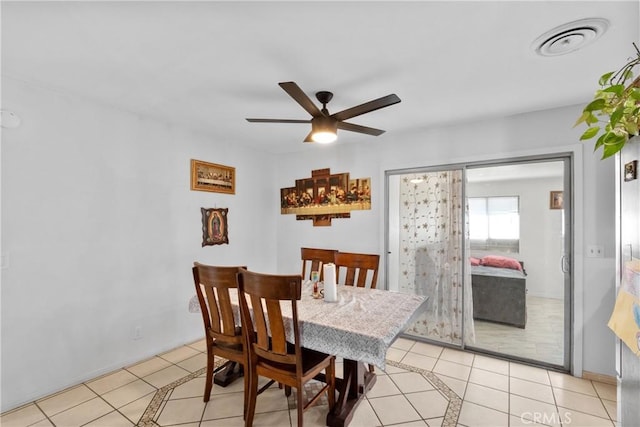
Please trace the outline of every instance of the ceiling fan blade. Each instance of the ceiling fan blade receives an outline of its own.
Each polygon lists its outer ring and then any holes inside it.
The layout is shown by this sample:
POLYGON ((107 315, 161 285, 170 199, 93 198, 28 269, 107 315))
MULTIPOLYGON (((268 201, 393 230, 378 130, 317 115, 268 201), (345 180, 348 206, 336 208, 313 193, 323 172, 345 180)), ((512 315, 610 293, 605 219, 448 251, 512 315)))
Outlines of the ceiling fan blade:
POLYGON ((313 102, 302 90, 295 82, 282 82, 278 84, 297 102, 310 114, 314 117, 322 115, 320 110, 313 102))
POLYGON ((343 122, 338 122, 337 125, 338 128, 344 130, 361 133, 371 135, 378 136, 385 132, 384 130, 373 128, 355 124, 343 122))
POLYGON ((303 142, 308 143, 312 143, 314 142, 312 138, 313 131, 306 136, 306 137, 303 142))
POLYGON ((349 108, 331 115, 333 117, 340 121, 344 120, 386 107, 397 103, 401 102, 400 98, 395 94, 391 94, 362 104, 351 108, 349 108))
POLYGON ((269 119, 251 118, 247 118, 245 119, 249 122, 260 123, 310 123, 311 121, 312 120, 308 120, 286 119, 269 119))

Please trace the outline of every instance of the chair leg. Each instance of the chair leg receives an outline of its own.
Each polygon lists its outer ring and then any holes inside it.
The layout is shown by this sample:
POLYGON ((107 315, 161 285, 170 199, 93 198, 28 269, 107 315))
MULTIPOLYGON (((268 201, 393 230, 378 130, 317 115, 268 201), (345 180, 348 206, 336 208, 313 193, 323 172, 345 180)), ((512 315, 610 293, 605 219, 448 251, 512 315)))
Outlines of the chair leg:
POLYGON ((297 410, 298 420, 297 427, 303 427, 303 421, 304 403, 303 398, 304 392, 304 388, 302 384, 299 384, 297 388, 297 410))
POLYGON ((284 385, 286 386, 284 386, 285 390, 285 394, 288 398, 291 394, 291 388, 292 387, 284 385))
POLYGON ((210 396, 212 388, 213 381, 214 361, 214 354, 208 354, 207 359, 207 368, 205 388, 203 399, 204 402, 208 402, 210 400, 210 396))
POLYGON ((246 412, 245 421, 245 426, 250 427, 253 425, 253 420, 255 413, 257 396, 258 392, 258 377, 256 371, 253 369, 246 369, 244 374, 249 376, 248 380, 248 390, 245 390, 249 393, 248 400, 248 404, 246 412))
POLYGON ((248 369, 245 369, 244 372, 243 378, 244 386, 243 395, 244 399, 243 412, 243 419, 246 420, 247 418, 248 405, 250 385, 249 378, 249 373, 248 369))

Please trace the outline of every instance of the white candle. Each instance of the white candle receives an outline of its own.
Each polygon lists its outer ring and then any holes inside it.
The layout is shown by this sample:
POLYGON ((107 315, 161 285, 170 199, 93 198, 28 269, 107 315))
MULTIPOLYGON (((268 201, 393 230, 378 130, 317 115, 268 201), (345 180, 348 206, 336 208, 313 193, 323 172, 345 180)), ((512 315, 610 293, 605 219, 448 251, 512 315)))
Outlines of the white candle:
POLYGON ((324 297, 325 301, 329 302, 333 302, 337 301, 337 294, 336 273, 336 269, 335 264, 331 263, 323 265, 324 291, 324 297))

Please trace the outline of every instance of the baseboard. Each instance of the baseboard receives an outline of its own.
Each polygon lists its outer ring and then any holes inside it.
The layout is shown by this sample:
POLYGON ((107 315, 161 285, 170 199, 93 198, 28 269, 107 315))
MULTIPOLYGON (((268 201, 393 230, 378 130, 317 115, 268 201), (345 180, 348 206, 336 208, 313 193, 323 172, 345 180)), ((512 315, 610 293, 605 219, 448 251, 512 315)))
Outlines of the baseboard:
POLYGON ((587 371, 583 371, 582 376, 582 378, 593 381, 610 384, 613 385, 617 385, 617 381, 615 376, 606 375, 602 374, 594 373, 587 371))

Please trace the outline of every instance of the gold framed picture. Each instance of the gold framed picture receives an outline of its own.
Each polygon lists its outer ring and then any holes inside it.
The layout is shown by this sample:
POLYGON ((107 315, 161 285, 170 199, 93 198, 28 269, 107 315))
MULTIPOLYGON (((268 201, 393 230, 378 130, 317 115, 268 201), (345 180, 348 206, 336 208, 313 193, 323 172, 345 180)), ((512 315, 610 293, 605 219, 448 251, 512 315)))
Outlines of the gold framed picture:
POLYGON ((191 191, 202 191, 235 194, 235 168, 233 167, 191 159, 191 191))
POLYGON ((550 194, 550 209, 563 209, 563 191, 551 191, 550 194))

